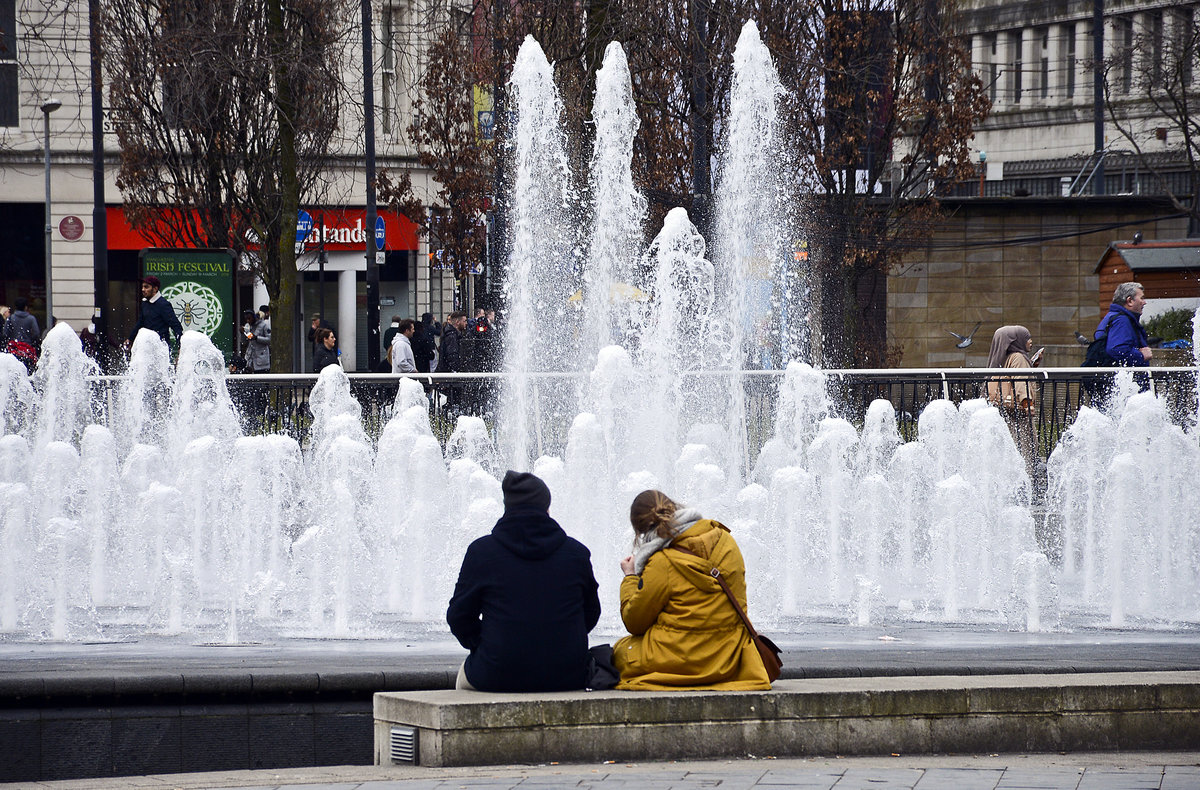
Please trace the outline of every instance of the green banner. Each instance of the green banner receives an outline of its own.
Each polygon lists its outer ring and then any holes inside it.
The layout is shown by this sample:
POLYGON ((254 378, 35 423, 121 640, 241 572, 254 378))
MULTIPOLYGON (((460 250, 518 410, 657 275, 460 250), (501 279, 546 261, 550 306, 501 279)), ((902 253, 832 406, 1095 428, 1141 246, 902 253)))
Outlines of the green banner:
POLYGON ((231 251, 216 249, 156 249, 143 249, 139 254, 143 276, 154 275, 161 281, 161 295, 170 302, 185 331, 194 330, 208 335, 214 344, 229 359, 233 353, 233 327, 236 321, 233 298, 234 256, 231 251))

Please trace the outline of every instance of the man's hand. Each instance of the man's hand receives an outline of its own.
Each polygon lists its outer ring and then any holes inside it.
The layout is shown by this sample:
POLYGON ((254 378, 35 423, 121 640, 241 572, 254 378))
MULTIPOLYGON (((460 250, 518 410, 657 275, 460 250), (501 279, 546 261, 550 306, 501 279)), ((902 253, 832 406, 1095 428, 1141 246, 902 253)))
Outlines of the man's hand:
POLYGON ((1151 348, 1147 346, 1139 349, 1145 361, 1149 361, 1152 357, 1152 352, 1151 348))

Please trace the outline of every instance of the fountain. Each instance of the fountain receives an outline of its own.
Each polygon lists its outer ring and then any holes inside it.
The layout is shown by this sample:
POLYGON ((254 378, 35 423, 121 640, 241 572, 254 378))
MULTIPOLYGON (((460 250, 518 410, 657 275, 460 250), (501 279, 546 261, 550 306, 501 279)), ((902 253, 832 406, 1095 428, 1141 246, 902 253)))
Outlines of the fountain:
POLYGON ((346 375, 338 367, 323 370, 308 400, 315 420, 305 445, 285 436, 243 436, 219 354, 204 335, 186 332, 175 367, 158 336, 144 331, 135 339, 128 372, 102 409, 89 388, 91 365, 70 328, 61 322, 48 334, 33 378, 9 355, 0 361, 0 641, 104 641, 157 637, 240 645, 257 640, 443 638, 442 616, 463 550, 502 513, 499 479, 506 468, 530 469, 544 478, 553 492, 552 516, 590 548, 606 609, 599 632, 617 634, 617 560, 629 550, 628 503, 641 488, 660 487, 733 527, 748 561, 751 605, 759 627, 787 632, 815 619, 854 629, 910 623, 1040 632, 1066 628, 1194 628, 1200 621, 1199 431, 1172 423, 1164 404, 1125 378, 1109 413, 1084 409, 1049 459, 1046 505, 1036 507, 1028 471, 1000 413, 984 401, 934 401, 920 413, 916 440, 902 442, 891 402, 875 401, 855 425, 828 398, 824 374, 802 361, 809 342, 803 278, 792 262, 786 192, 776 176, 782 150, 775 110, 783 91, 755 27, 748 23, 737 44, 731 113, 717 171, 715 242, 707 243, 683 209, 673 209, 644 251, 645 205, 630 171, 636 121, 623 49, 610 44, 597 77, 595 150, 583 198, 572 183, 551 68, 532 38, 522 46, 511 77, 517 116, 505 384, 497 424, 462 415, 444 449, 431 431, 425 393, 404 379, 378 439, 368 436, 346 375), (791 361, 777 377, 773 434, 753 453, 746 430, 746 342, 757 320, 769 312, 788 330, 780 341, 791 361), (625 286, 654 298, 620 301, 625 286))

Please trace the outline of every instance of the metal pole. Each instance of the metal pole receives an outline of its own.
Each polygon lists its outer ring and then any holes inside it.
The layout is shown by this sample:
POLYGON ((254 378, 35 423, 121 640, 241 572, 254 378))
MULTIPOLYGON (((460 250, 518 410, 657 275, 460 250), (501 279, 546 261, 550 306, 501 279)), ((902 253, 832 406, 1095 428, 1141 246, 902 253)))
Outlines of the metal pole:
POLYGON ((109 275, 107 252, 107 219, 105 202, 103 109, 102 102, 102 55, 99 7, 99 0, 89 0, 92 125, 93 193, 93 260, 94 306, 93 321, 103 361, 107 334, 109 275))
POLYGON ((1103 0, 1093 0, 1093 48, 1094 128, 1094 150, 1098 160, 1093 176, 1095 195, 1105 195, 1104 142, 1104 93, 1103 89, 1104 25, 1103 0))
POLYGON ((379 268, 376 262, 376 246, 375 229, 377 213, 376 208, 374 110, 373 85, 373 51, 371 27, 371 0, 362 0, 363 46, 363 102, 366 157, 366 215, 365 228, 367 303, 367 348, 368 370, 373 372, 380 363, 379 300, 379 268))
POLYGON ((504 158, 501 154, 499 138, 506 111, 506 99, 499 65, 504 44, 499 37, 504 2, 493 2, 492 38, 491 43, 493 61, 496 68, 492 89, 493 103, 493 120, 491 144, 496 153, 493 186, 492 220, 488 240, 489 279, 495 282, 506 270, 506 199, 504 189, 504 158))
POLYGON ((709 231, 709 201, 711 193, 711 180, 708 143, 711 126, 708 79, 710 67, 707 46, 709 8, 711 0, 699 0, 691 4, 690 13, 690 118, 692 145, 692 180, 693 200, 692 221, 707 239, 709 231))
POLYGON ((54 322, 52 302, 52 215, 50 136, 50 125, 49 118, 50 114, 61 107, 61 103, 58 99, 50 98, 41 107, 44 117, 45 224, 44 233, 45 265, 46 329, 52 328, 54 322))

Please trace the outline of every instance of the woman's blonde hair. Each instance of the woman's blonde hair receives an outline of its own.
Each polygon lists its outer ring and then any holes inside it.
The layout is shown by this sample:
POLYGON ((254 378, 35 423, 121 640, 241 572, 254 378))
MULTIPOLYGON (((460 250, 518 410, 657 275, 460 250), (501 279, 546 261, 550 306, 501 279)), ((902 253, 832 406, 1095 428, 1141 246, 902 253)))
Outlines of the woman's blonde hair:
POLYGON ((666 539, 672 537, 672 527, 673 517, 680 506, 659 490, 647 490, 638 494, 633 500, 630 510, 630 520, 636 534, 641 537, 653 532, 659 537, 666 539))

